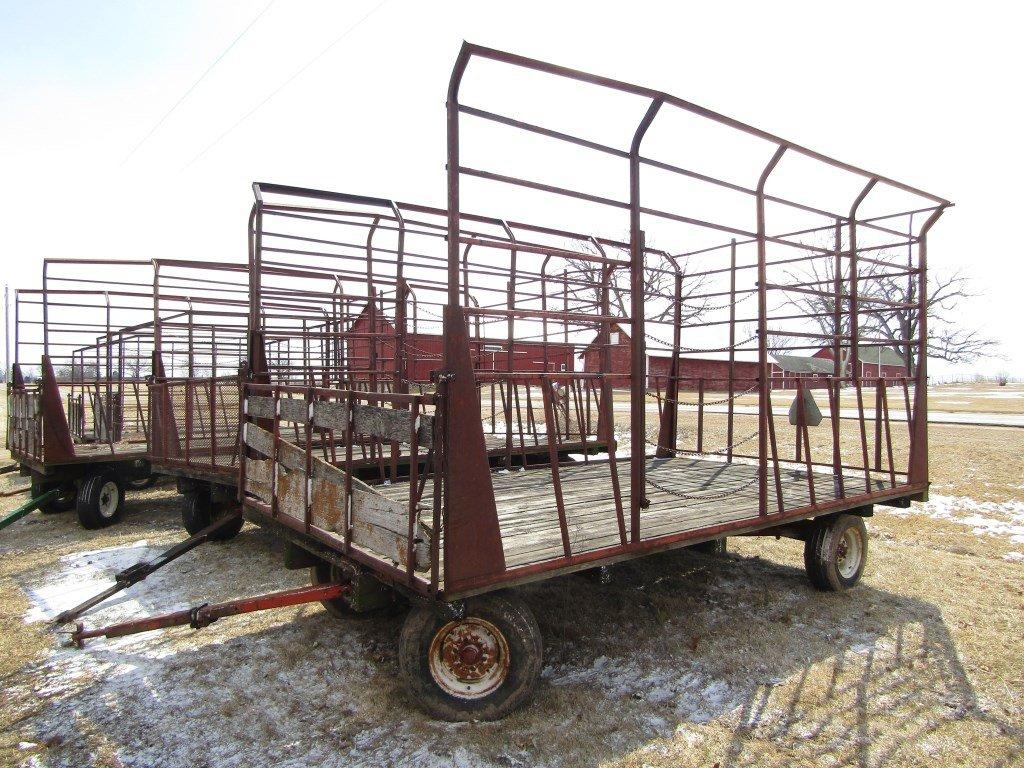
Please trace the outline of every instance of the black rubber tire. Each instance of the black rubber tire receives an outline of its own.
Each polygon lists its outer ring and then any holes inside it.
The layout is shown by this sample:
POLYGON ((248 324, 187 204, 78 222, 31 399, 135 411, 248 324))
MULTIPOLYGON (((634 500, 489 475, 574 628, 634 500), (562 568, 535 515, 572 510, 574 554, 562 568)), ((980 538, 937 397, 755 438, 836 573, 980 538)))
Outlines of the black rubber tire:
MULTIPOLYGON (((219 505, 214 505, 211 501, 211 495, 208 489, 191 492, 184 495, 182 509, 182 519, 184 527, 190 535, 194 535, 211 524, 218 517, 220 512, 219 505)), ((226 541, 235 537, 241 530, 244 524, 244 519, 239 514, 235 521, 213 533, 210 537, 210 541, 226 541)))
POLYGON ((132 490, 144 490, 154 486, 160 477, 156 474, 151 474, 145 477, 130 479, 125 481, 125 486, 132 490))
POLYGON ((691 546, 690 549, 704 554, 720 556, 727 554, 727 538, 723 537, 719 539, 715 539, 699 543, 691 546))
POLYGON ((863 518, 855 515, 838 515, 818 522, 805 542, 804 555, 805 569, 812 584, 817 590, 840 592, 851 588, 859 582, 867 561, 868 547, 868 536, 863 518), (860 549, 860 557, 855 572, 845 577, 839 570, 839 561, 844 538, 849 534, 858 538, 860 549))
MULTIPOLYGON (((331 600, 320 601, 328 613, 337 618, 348 619, 368 619, 393 614, 400 603, 396 601, 386 607, 360 611, 353 609, 347 598, 342 597, 331 600)), ((339 583, 347 583, 349 579, 347 575, 342 573, 334 564, 325 561, 321 561, 310 569, 311 585, 339 583)))
POLYGON ((420 606, 410 611, 402 627, 398 647, 398 659, 401 674, 408 690, 419 706, 434 718, 451 721, 494 720, 502 718, 524 704, 533 692, 540 674, 543 657, 542 637, 535 618, 529 608, 519 599, 506 593, 494 593, 467 600, 465 608, 465 619, 483 619, 500 631, 508 647, 508 670, 505 679, 493 690, 479 698, 465 699, 453 695, 439 685, 430 669, 430 649, 435 636, 451 622, 450 618, 433 606, 420 606))
POLYGON ((76 506, 77 515, 82 526, 87 529, 99 529, 115 524, 122 518, 124 505, 124 491, 120 479, 114 474, 107 472, 101 472, 87 477, 79 487, 76 506), (101 505, 105 506, 110 503, 110 493, 115 494, 113 511, 105 514, 101 509, 101 505))
MULTIPOLYGON (((67 482, 59 486, 61 493, 56 499, 39 507, 40 511, 44 514, 57 514, 70 511, 76 507, 78 490, 74 482, 67 482)), ((54 484, 42 484, 34 481, 31 485, 30 492, 31 498, 35 498, 54 488, 54 484)))

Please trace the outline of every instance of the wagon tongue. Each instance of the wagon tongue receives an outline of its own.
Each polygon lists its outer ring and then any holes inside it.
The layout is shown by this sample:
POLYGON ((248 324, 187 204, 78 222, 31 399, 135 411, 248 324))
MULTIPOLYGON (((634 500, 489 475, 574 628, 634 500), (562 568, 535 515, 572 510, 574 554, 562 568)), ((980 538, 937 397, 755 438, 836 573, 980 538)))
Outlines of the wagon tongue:
POLYGON ((213 534, 237 520, 237 514, 230 514, 220 518, 194 535, 168 549, 152 560, 139 562, 115 574, 115 584, 78 605, 59 614, 51 623, 54 628, 72 622, 85 612, 117 593, 145 579, 149 575, 205 542, 210 540, 213 534))
POLYGON ((80 622, 70 637, 70 644, 82 649, 86 639, 103 636, 110 638, 124 636, 171 627, 188 625, 196 630, 208 626, 219 618, 263 610, 338 599, 351 590, 351 585, 335 583, 287 590, 218 604, 202 604, 189 609, 137 619, 100 628, 87 630, 80 622))

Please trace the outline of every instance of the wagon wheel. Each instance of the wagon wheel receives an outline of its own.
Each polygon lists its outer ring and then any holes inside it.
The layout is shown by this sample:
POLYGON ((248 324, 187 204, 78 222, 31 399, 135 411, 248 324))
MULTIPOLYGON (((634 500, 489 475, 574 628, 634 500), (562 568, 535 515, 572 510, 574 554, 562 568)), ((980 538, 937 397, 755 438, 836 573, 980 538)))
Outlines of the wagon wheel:
POLYGON ((129 489, 136 490, 142 490, 147 489, 155 485, 159 478, 159 477, 156 473, 145 476, 126 480, 125 484, 129 489))
POLYGON ((818 522, 805 542, 804 558, 806 571, 813 585, 821 591, 844 591, 855 585, 860 579, 866 563, 868 541, 865 523, 859 515, 838 515, 818 522))
POLYGON ((59 488, 59 494, 56 498, 40 507, 40 511, 44 514, 54 514, 66 512, 75 509, 78 490, 74 482, 63 483, 58 486, 48 485, 33 481, 31 485, 30 494, 33 499, 38 497, 55 487, 59 488))
POLYGON ((86 477, 78 491, 76 509, 79 520, 85 529, 96 529, 106 527, 115 523, 121 519, 123 511, 124 494, 121 482, 117 476, 109 472, 97 472, 86 477))
MULTIPOLYGON (((222 504, 212 502, 211 491, 207 488, 185 494, 182 510, 182 518, 183 524, 189 534, 194 535, 223 515, 225 511, 222 504)), ((243 517, 239 515, 236 522, 231 524, 212 533, 209 537, 211 541, 226 541, 236 536, 244 525, 243 517)))
POLYGON ((432 716, 449 721, 494 720, 505 716, 523 704, 533 691, 540 673, 543 652, 540 631, 532 613, 522 601, 507 594, 491 594, 468 600, 462 618, 454 619, 431 606, 422 606, 411 611, 402 628, 398 652, 400 670, 407 686, 419 705, 432 716))

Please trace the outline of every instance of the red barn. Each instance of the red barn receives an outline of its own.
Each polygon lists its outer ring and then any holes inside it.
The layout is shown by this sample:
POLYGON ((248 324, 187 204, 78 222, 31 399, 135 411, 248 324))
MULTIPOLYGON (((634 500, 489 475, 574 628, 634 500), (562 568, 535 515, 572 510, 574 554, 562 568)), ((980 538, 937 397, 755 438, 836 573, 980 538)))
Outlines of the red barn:
MULTIPOLYGON (((519 372, 570 372, 574 370, 574 346, 561 343, 544 343, 533 341, 515 341, 512 346, 512 370, 519 372)), ((444 343, 442 334, 410 333, 406 334, 404 349, 409 380, 420 382, 430 381, 432 372, 441 369, 444 343)), ((354 372, 367 371, 361 375, 356 373, 357 378, 366 378, 371 367, 383 375, 391 375, 395 365, 395 341, 386 337, 377 340, 373 348, 369 338, 347 338, 346 343, 349 369, 354 372), (375 366, 371 366, 371 350, 375 352, 375 366)), ((470 350, 475 369, 483 371, 510 371, 507 339, 485 338, 470 338, 470 350)), ((375 313, 375 323, 371 322, 369 308, 365 307, 351 324, 348 332, 393 334, 397 331, 392 321, 379 311, 375 313)))
MULTIPOLYGON (((697 390, 699 378, 705 379, 704 386, 706 391, 729 391, 729 364, 727 360, 708 359, 691 357, 680 357, 679 366, 680 388, 684 390, 697 390)), ((613 388, 630 388, 630 377, 632 350, 632 341, 628 333, 617 323, 611 326, 610 353, 610 370, 613 388)), ((671 364, 671 355, 649 355, 647 359, 647 386, 652 389, 664 389, 671 364)), ((735 361, 733 371, 736 390, 746 389, 754 384, 758 376, 758 366, 756 362, 746 361, 735 361)), ((596 373, 601 371, 600 346, 596 337, 582 352, 584 360, 583 371, 596 373)))
MULTIPOLYGON (((680 357, 679 364, 680 389, 686 391, 696 391, 699 385, 697 380, 704 379, 704 391, 729 391, 729 360, 680 357)), ((648 388, 664 390, 671 367, 672 356, 648 356, 648 388)), ((754 362, 736 360, 733 365, 734 391, 742 391, 754 385, 758 377, 758 364, 754 362)))
POLYGON ((828 379, 833 373, 833 364, 831 359, 774 353, 769 368, 769 373, 772 389, 796 389, 798 379, 803 379, 805 387, 812 388, 824 387, 828 379))
MULTIPOLYGON (((900 354, 893 348, 880 346, 860 346, 858 350, 859 373, 862 378, 900 378, 909 375, 904 361, 900 354)), ((834 358, 833 348, 825 347, 815 353, 814 357, 827 360, 831 362, 834 358)))
MULTIPOLYGON (((629 388, 632 352, 632 342, 630 337, 618 323, 612 323, 610 330, 610 368, 607 372, 616 375, 610 376, 613 388, 629 388)), ((600 333, 595 338, 582 352, 583 362, 583 371, 590 373, 602 373, 600 333)))
MULTIPOLYGON (((803 379, 809 388, 823 387, 826 379, 834 373, 832 348, 823 348, 812 356, 773 354, 769 366, 769 375, 772 389, 796 389, 798 379, 803 379)), ((729 386, 729 364, 727 360, 680 357, 679 366, 680 388, 684 390, 696 390, 699 379, 703 379, 706 391, 727 391, 729 386)), ((899 378, 907 375, 906 368, 899 354, 890 347, 862 347, 859 352, 860 375, 864 378, 876 378, 880 368, 882 378, 899 378)), ((614 323, 612 327, 610 371, 614 388, 629 388, 632 348, 632 341, 622 327, 614 323)), ((647 360, 647 386, 652 389, 664 389, 671 364, 671 355, 650 355, 647 360)), ((746 389, 755 384, 759 374, 757 361, 734 361, 733 373, 736 391, 746 389)), ((583 352, 583 370, 587 372, 600 372, 600 346, 596 337, 583 352)))

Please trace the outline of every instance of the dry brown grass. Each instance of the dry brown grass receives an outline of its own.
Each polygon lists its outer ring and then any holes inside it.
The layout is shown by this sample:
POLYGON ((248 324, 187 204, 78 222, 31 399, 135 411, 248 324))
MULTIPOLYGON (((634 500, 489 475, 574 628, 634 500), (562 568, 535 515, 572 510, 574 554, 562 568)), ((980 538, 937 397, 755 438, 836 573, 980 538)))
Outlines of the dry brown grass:
MULTIPOLYGON (((53 765, 220 764, 224 749, 236 751, 236 764, 413 764, 615 766, 662 768, 681 766, 1003 766, 1024 764, 1024 666, 1020 642, 1024 629, 1024 564, 1003 559, 1006 552, 1024 550, 1005 538, 974 535, 969 527, 916 514, 900 518, 881 509, 869 523, 871 556, 862 586, 846 595, 816 594, 805 582, 798 543, 758 538, 730 539, 731 556, 720 560, 682 551, 615 567, 610 585, 599 585, 578 576, 536 584, 521 591, 541 623, 546 647, 545 676, 531 705, 501 723, 452 726, 428 721, 413 707, 396 680, 395 641, 401 617, 359 623, 334 621, 312 606, 230 620, 195 635, 181 629, 155 637, 160 659, 132 672, 147 646, 112 648, 97 640, 92 676, 57 686, 52 675, 72 657, 50 657, 55 639, 25 622, 26 584, 70 553, 136 542, 169 543, 179 539, 177 499, 166 489, 153 489, 131 504, 123 524, 100 532, 83 532, 70 515, 31 516, 0 534, 0 688, 0 763, 53 765)), ((932 479, 942 494, 1024 503, 1024 429, 936 426, 931 429, 932 479)), ((292 586, 301 575, 272 570, 280 555, 267 535, 248 529, 238 540, 173 569, 177 600, 227 599, 269 585, 292 586), (245 576, 212 589, 204 579, 211 568, 234 568, 245 576)))
MULTIPOLYGON (((992 382, 934 386, 929 389, 929 409, 936 412, 959 413, 1024 414, 1024 384, 1009 384, 1001 388, 992 382)), ((889 404, 892 409, 903 410, 906 402, 901 388, 890 388, 889 393, 889 404)), ((857 400, 852 390, 844 389, 840 398, 840 408, 857 408, 857 400)), ((756 392, 735 397, 736 404, 742 406, 758 406, 758 397, 756 392)), ((792 390, 780 390, 773 393, 776 397, 775 406, 788 403, 794 394, 792 390)), ((681 401, 695 404, 698 400, 697 391, 682 391, 679 396, 681 401)), ((869 387, 864 389, 865 407, 869 409, 873 406, 874 390, 869 387)), ((629 401, 628 390, 616 390, 614 396, 615 402, 624 403, 629 401)), ((719 400, 723 393, 709 392, 705 394, 706 401, 719 400)))

